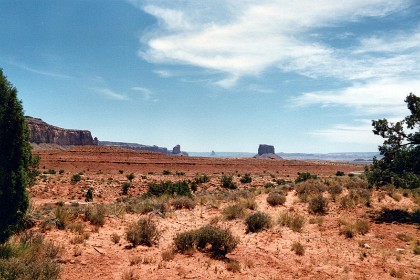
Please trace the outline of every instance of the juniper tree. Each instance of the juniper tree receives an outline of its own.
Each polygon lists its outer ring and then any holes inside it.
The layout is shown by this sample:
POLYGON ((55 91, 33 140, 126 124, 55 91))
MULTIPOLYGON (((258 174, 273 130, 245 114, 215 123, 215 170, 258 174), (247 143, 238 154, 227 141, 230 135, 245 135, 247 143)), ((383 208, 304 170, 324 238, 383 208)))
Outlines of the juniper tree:
POLYGON ((420 98, 410 92, 405 101, 411 114, 401 121, 394 123, 388 122, 387 118, 371 122, 374 128, 373 132, 385 139, 383 145, 379 147, 380 154, 384 157, 380 159, 374 158, 372 166, 366 172, 369 183, 377 185, 392 183, 397 187, 408 188, 415 188, 420 186, 420 98))
POLYGON ((11 84, 3 74, 2 68, 0 71, 0 244, 4 243, 17 229, 18 225, 23 219, 29 204, 26 188, 30 180, 28 172, 31 161, 31 147, 29 141, 29 135, 28 128, 23 113, 23 109, 21 101, 17 99, 17 90, 11 84))

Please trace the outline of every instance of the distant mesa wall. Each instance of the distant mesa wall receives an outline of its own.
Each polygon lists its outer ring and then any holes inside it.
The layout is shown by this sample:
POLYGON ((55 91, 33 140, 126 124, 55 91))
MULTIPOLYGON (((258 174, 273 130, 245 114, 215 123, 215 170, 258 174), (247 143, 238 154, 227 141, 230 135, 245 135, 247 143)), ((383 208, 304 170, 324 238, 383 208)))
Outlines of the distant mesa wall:
POLYGON ((175 146, 172 150, 172 154, 175 155, 184 156, 188 156, 188 153, 184 151, 181 151, 181 148, 179 144, 175 146))
POLYGON ((29 131, 30 137, 30 142, 37 144, 54 144, 59 145, 66 146, 75 145, 73 146, 86 145, 97 145, 98 142, 96 138, 94 140, 90 131, 86 130, 65 129, 48 124, 40 119, 27 116, 25 117, 28 124, 29 131))
POLYGON ((114 142, 107 141, 99 141, 98 144, 100 146, 108 146, 122 148, 137 150, 143 150, 157 152, 165 154, 168 154, 168 149, 165 147, 159 147, 155 145, 153 146, 144 145, 135 143, 114 142))

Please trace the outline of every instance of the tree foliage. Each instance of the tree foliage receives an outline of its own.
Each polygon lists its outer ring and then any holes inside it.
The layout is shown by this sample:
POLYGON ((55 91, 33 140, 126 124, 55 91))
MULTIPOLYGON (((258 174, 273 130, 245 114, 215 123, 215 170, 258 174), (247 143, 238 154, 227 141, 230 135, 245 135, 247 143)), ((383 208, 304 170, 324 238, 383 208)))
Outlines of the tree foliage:
POLYGON ((383 145, 379 147, 380 154, 384 157, 380 159, 374 158, 372 166, 368 168, 366 173, 370 184, 381 185, 392 183, 397 187, 406 188, 413 188, 420 187, 420 98, 411 93, 404 99, 411 114, 404 119, 395 123, 390 122, 386 119, 372 121, 373 129, 374 134, 379 135, 385 139, 383 145))
POLYGON ((5 242, 11 234, 16 231, 18 224, 22 221, 28 207, 28 199, 26 187, 30 181, 29 171, 29 167, 32 161, 31 156, 31 147, 29 141, 29 134, 27 125, 24 118, 22 104, 17 98, 17 89, 11 85, 3 74, 2 68, 0 70, 0 244, 5 242))

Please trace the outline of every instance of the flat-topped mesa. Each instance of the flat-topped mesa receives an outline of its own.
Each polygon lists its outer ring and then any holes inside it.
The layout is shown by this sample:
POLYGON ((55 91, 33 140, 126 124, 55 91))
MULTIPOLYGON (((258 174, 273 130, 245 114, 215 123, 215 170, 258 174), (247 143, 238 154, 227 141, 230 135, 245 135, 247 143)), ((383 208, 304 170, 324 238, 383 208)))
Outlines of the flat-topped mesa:
POLYGON ((54 144, 62 146, 69 146, 92 145, 97 145, 98 142, 96 138, 94 140, 90 131, 86 130, 65 129, 48 124, 40 119, 26 116, 26 120, 28 124, 30 139, 30 143, 41 144, 54 144))
POLYGON ((260 143, 258 150, 258 154, 253 157, 255 158, 259 158, 276 159, 280 159, 282 158, 275 154, 275 149, 273 145, 261 144, 260 143))
POLYGON ((99 141, 99 146, 109 146, 113 147, 129 149, 136 150, 140 150, 151 151, 160 153, 164 154, 168 154, 168 149, 165 147, 161 147, 154 145, 152 146, 139 144, 137 143, 114 142, 108 141, 99 141))

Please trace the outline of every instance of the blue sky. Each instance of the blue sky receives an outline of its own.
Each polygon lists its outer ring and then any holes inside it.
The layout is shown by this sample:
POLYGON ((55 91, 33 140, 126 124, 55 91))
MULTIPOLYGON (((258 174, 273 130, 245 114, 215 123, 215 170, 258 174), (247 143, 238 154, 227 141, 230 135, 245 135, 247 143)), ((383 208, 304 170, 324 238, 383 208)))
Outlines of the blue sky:
POLYGON ((66 128, 88 129, 101 140, 132 142, 171 148, 178 143, 185 151, 231 151, 256 152, 260 143, 275 145, 277 152, 355 152, 376 151, 382 139, 372 133, 371 120, 381 118, 397 120, 408 114, 403 99, 411 92, 420 95, 420 2, 415 0, 362 0, 342 1, 324 0, 314 1, 224 0, 202 1, 92 0, 52 1, 2 0, 0 4, 0 66, 18 91, 27 115, 41 118, 49 123, 66 128))

